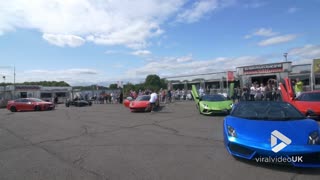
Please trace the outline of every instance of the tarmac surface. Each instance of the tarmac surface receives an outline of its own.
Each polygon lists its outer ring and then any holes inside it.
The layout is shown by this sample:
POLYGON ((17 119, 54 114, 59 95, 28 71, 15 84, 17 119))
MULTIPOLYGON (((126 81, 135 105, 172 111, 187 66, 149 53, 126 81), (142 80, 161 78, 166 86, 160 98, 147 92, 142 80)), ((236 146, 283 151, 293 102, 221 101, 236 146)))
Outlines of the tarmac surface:
POLYGON ((103 179, 114 180, 194 180, 244 179, 249 180, 262 179, 283 180, 320 180, 320 169, 307 169, 267 164, 238 160, 229 155, 223 144, 223 136, 222 132, 223 116, 208 116, 200 115, 195 106, 194 102, 188 101, 163 105, 160 111, 152 113, 133 113, 119 104, 95 104, 91 107, 71 107, 67 108, 63 105, 59 105, 55 111, 31 112, 22 112, 12 113, 5 109, 0 109, 0 180, 88 180, 103 179))

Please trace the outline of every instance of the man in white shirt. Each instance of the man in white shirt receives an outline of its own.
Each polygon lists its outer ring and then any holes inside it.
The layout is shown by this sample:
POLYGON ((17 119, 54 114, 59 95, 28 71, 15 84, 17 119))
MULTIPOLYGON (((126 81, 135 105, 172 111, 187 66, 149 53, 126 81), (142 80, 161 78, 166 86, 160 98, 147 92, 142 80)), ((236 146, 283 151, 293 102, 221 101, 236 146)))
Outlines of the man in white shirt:
POLYGON ((157 93, 156 93, 153 91, 150 96, 150 100, 149 100, 151 112, 154 112, 154 108, 157 101, 158 97, 157 93))
POLYGON ((200 97, 204 95, 204 91, 201 86, 199 90, 199 95, 200 97))

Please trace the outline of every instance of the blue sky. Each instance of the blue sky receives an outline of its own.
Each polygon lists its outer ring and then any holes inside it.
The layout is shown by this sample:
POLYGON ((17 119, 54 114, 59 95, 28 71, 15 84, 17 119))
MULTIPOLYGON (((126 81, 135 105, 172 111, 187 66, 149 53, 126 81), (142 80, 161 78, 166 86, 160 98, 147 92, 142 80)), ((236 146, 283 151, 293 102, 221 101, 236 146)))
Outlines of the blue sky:
POLYGON ((283 0, 203 0, 199 1, 183 0, 138 0, 134 1, 126 0, 113 1, 101 0, 32 0, 13 0, 0 3, 0 75, 5 75, 7 82, 13 82, 13 66, 16 66, 16 82, 50 80, 65 81, 73 85, 89 85, 94 84, 107 85, 118 81, 129 82, 142 82, 148 74, 157 74, 161 77, 232 70, 239 66, 284 61, 283 53, 288 52, 288 59, 295 64, 310 63, 313 58, 320 58, 320 24, 318 23, 320 0, 297 1, 283 0))

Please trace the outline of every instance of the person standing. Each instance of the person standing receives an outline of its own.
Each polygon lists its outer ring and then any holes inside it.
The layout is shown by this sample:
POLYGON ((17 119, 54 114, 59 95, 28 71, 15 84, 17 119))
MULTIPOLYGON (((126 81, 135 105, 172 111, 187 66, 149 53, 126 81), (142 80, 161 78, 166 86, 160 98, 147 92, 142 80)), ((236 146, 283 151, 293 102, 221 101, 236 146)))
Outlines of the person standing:
POLYGON ((149 99, 150 107, 151 112, 154 112, 154 110, 156 103, 158 99, 158 96, 156 92, 154 91, 153 91, 150 96, 150 101, 149 99))
POLYGON ((57 106, 58 102, 58 96, 56 95, 54 99, 54 104, 56 104, 57 106))
POLYGON ((200 87, 199 90, 199 95, 201 98, 204 94, 204 91, 202 87, 200 87))
POLYGON ((253 83, 250 89, 250 101, 254 101, 256 93, 256 90, 255 83, 253 83))
POLYGON ((169 89, 167 93, 168 99, 168 103, 171 103, 172 101, 172 91, 169 89))
POLYGON ((295 87, 295 91, 296 97, 299 97, 301 94, 303 90, 303 83, 298 77, 296 80, 295 87))
POLYGON ((122 104, 123 102, 123 95, 122 88, 119 96, 119 103, 122 104))

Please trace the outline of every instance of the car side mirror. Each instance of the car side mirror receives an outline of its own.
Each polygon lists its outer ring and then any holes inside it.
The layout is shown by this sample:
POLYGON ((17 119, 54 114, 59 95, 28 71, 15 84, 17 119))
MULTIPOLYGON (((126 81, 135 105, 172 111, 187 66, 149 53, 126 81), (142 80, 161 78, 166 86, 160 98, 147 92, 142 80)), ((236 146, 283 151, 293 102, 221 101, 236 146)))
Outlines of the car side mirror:
POLYGON ((311 118, 312 119, 317 118, 317 115, 314 111, 309 109, 310 110, 307 110, 306 114, 307 118, 311 118))

